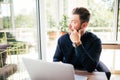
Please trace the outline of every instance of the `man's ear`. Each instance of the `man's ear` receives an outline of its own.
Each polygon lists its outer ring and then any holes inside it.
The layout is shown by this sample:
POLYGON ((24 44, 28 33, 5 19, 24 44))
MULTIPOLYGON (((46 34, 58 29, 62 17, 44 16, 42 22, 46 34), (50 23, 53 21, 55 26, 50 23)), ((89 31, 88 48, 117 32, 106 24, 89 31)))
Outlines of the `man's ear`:
POLYGON ((83 24, 82 22, 82 27, 80 28, 84 29, 88 26, 88 22, 84 22, 83 24))

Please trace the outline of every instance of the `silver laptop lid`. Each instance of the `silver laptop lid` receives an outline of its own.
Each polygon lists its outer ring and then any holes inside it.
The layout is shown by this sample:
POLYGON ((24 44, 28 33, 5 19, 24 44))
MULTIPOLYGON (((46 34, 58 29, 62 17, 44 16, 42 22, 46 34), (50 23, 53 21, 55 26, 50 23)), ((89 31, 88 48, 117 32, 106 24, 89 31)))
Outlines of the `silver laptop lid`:
POLYGON ((40 60, 36 60, 25 58, 23 58, 23 62, 32 80, 74 80, 74 70, 72 65, 68 64, 59 63, 55 62, 45 62, 40 60))

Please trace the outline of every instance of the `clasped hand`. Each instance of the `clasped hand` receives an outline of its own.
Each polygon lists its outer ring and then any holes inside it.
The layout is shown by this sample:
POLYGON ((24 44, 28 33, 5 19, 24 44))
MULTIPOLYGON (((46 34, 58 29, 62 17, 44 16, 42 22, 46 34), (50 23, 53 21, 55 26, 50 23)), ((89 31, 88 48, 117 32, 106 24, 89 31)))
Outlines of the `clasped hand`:
POLYGON ((70 31, 70 38, 73 43, 79 43, 80 41, 81 36, 80 29, 77 33, 77 30, 72 30, 74 31, 70 31))

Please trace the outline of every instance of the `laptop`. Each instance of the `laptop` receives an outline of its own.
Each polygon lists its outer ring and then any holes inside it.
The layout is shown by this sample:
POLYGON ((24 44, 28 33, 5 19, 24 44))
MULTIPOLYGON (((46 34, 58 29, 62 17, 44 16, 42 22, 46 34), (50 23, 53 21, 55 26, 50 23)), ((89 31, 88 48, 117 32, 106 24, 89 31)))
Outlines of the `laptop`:
POLYGON ((22 60, 23 60, 24 65, 26 68, 28 72, 31 79, 32 80, 87 80, 87 77, 86 76, 74 75, 75 71, 74 73, 74 69, 72 65, 70 64, 66 64, 58 62, 47 62, 40 60, 31 59, 27 58, 23 58, 22 60))

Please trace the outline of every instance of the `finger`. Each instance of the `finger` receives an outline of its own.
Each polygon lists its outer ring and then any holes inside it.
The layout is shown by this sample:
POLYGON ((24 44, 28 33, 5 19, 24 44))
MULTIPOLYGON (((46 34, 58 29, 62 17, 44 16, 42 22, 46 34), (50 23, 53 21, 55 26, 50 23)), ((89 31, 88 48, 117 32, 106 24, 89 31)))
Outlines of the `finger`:
POLYGON ((72 32, 72 30, 70 29, 68 29, 69 34, 73 33, 72 32))
POLYGON ((77 32, 80 34, 81 34, 81 29, 77 32))
POLYGON ((75 35, 79 34, 76 29, 75 31, 74 29, 73 34, 75 35))

